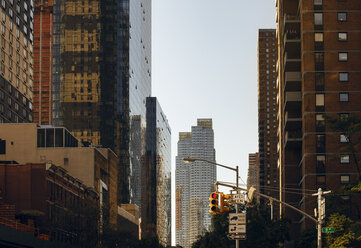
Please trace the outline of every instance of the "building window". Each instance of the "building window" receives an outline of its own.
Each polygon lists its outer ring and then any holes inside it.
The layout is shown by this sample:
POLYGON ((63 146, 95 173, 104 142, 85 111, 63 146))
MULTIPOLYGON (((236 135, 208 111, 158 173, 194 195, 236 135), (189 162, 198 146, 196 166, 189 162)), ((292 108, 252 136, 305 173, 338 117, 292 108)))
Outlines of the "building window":
POLYGON ((323 115, 324 114, 316 114, 316 130, 320 132, 320 131, 324 131, 325 129, 325 119, 323 115))
POLYGON ((325 105, 324 98, 324 94, 316 94, 316 106, 323 106, 325 105))
POLYGON ((314 36, 315 42, 323 42, 323 33, 315 33, 315 38, 314 36))
POLYGON ((323 90, 324 86, 324 73, 317 73, 316 71, 315 76, 315 82, 316 90, 323 90))
POLYGON ((325 135, 316 135, 316 152, 319 153, 324 153, 325 151, 325 135))
POLYGON ((339 81, 342 82, 347 82, 349 80, 348 77, 348 72, 339 72, 339 81))
POLYGON ((338 55, 338 60, 342 62, 344 62, 348 61, 348 53, 346 52, 339 52, 338 55))
POLYGON ((316 158, 316 173, 325 173, 325 164, 326 156, 324 155, 317 155, 316 158))
POLYGON ((316 166, 322 168, 326 167, 325 166, 325 159, 326 161, 325 155, 317 155, 316 159, 317 161, 317 162, 316 166))
POLYGON ((314 25, 323 25, 323 14, 321 13, 314 13, 314 25))
POLYGON ((348 102, 349 100, 349 94, 347 93, 340 93, 339 96, 339 101, 342 102, 348 102))
POLYGON ((343 134, 341 134, 340 137, 340 142, 343 143, 348 143, 349 141, 349 137, 347 135, 343 134))
POLYGON ((6 154, 6 140, 4 140, 0 139, 0 154, 6 154))
POLYGON ((340 178, 340 180, 342 184, 346 184, 349 183, 350 179, 349 175, 341 175, 340 178))
POLYGON ((338 35, 338 40, 341 41, 347 41, 348 37, 347 39, 347 33, 345 32, 339 32, 338 35))
POLYGON ((341 155, 340 158, 340 163, 345 164, 349 164, 350 162, 350 156, 348 155, 341 155))
POLYGON ((349 116, 349 113, 340 113, 339 116, 340 120, 344 120, 344 121, 348 120, 349 116))
POLYGON ((337 15, 338 21, 342 21, 343 23, 343 21, 347 21, 347 13, 345 12, 338 12, 337 15))
POLYGON ((314 5, 322 5, 322 0, 314 0, 314 5))
POLYGON ((315 62, 316 64, 323 63, 324 63, 324 53, 322 53, 316 52, 315 55, 315 62))

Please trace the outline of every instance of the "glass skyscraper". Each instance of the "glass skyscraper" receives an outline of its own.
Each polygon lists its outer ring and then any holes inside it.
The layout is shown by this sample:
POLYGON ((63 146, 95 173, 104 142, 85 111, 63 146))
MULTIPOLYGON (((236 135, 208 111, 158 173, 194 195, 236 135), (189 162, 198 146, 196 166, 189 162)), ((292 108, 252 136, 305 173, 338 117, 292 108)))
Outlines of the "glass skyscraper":
POLYGON ((209 212, 209 197, 216 181, 216 166, 207 162, 197 161, 190 163, 184 163, 183 158, 185 157, 200 158, 215 162, 214 135, 212 127, 212 119, 197 119, 197 126, 193 126, 191 132, 182 132, 179 134, 178 149, 178 153, 176 157, 176 243, 186 248, 189 248, 196 238, 210 228, 211 224, 211 215, 209 212))
POLYGON ((164 246, 171 246, 171 131, 167 120, 156 97, 148 97, 146 100, 147 111, 146 116, 147 125, 146 126, 146 150, 140 178, 135 178, 136 184, 141 185, 142 195, 141 205, 142 227, 142 237, 148 237, 157 236, 160 242, 164 246))
POLYGON ((92 144, 110 148, 115 151, 119 158, 119 202, 136 202, 137 194, 130 186, 130 181, 132 173, 141 167, 141 159, 145 152, 146 98, 151 95, 151 1, 127 0, 116 1, 112 0, 85 0, 80 2, 67 0, 61 1, 55 0, 54 5, 53 94, 53 124, 67 127, 75 136, 85 144, 92 144))

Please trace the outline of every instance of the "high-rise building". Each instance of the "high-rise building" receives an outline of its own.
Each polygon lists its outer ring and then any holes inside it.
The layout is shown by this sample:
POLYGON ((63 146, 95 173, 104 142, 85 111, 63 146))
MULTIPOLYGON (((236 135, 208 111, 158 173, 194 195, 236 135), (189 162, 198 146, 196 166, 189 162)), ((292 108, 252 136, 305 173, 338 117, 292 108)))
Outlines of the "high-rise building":
POLYGON ((50 125, 52 122, 52 71, 53 63, 52 65, 53 47, 53 0, 35 0, 34 23, 34 96, 34 122, 43 125, 50 125))
POLYGON ((247 184, 247 189, 251 188, 249 187, 254 187, 257 189, 259 189, 259 183, 260 179, 259 174, 259 154, 257 153, 252 153, 250 154, 249 155, 248 171, 247 184))
MULTIPOLYGON (((317 199, 309 194, 321 188, 336 192, 358 177, 358 166, 352 158, 352 152, 347 148, 355 138, 346 136, 341 130, 333 130, 327 119, 331 118, 343 120, 361 116, 360 56, 361 45, 359 41, 361 36, 361 2, 356 0, 343 1, 339 0, 330 1, 314 0, 291 0, 285 1, 277 0, 277 19, 278 27, 277 34, 279 47, 278 64, 278 78, 277 82, 279 106, 279 124, 280 196, 281 200, 300 208, 312 215, 317 199), (303 194, 284 193, 288 188, 296 189, 303 194)), ((281 208, 286 216, 291 219, 293 225, 291 231, 295 235, 303 228, 312 226, 312 222, 291 210, 281 208)), ((356 151, 361 151, 360 147, 356 147, 356 151)))
POLYGON ((34 5, 32 0, 14 1, 6 0, 2 0, 0 9, 1 15, 1 33, 0 72, 0 123, 8 123, 29 122, 33 122, 33 31, 34 5))
MULTIPOLYGON (((278 176, 277 157, 277 129, 278 125, 277 118, 278 106, 276 98, 277 94, 276 85, 276 70, 277 52, 276 29, 260 29, 258 39, 258 126, 259 148, 259 192, 263 193, 276 198, 279 197, 278 187, 279 183, 278 176)), ((265 200, 261 199, 261 203, 265 200)))
POLYGON ((216 165, 201 161, 197 161, 190 163, 184 163, 183 158, 188 157, 204 159, 215 162, 214 135, 212 127, 212 119, 197 119, 197 126, 192 126, 191 132, 183 132, 179 133, 178 152, 176 159, 176 243, 186 248, 189 248, 196 239, 200 235, 210 228, 211 224, 211 215, 209 212, 209 197, 216 181, 216 165))
POLYGON ((146 97, 151 96, 151 1, 107 0, 85 0, 80 2, 67 0, 54 0, 53 45, 53 123, 58 126, 64 126, 83 142, 110 148, 116 152, 120 159, 119 170, 119 201, 126 203, 137 197, 130 187, 130 178, 133 168, 140 167, 145 150, 146 104, 146 97))
POLYGON ((156 97, 147 97, 146 102, 147 111, 146 114, 146 150, 141 171, 135 173, 136 177, 132 177, 132 185, 136 186, 141 189, 141 200, 140 204, 141 208, 142 228, 142 237, 146 238, 149 237, 157 236, 161 244, 167 247, 171 245, 171 131, 166 117, 156 97))

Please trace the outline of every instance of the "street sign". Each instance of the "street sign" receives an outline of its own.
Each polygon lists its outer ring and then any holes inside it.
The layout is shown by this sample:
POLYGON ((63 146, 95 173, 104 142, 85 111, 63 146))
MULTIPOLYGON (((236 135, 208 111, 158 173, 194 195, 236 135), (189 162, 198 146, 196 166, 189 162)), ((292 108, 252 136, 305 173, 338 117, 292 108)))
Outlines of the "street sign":
POLYGON ((246 213, 230 213, 229 216, 229 224, 232 225, 242 224, 246 224, 246 213))
POLYGON ((335 228, 331 227, 324 227, 323 229, 322 227, 322 232, 325 233, 334 233, 335 232, 335 228))
POLYGON ((228 235, 228 238, 231 240, 236 240, 234 239, 242 240, 246 240, 246 234, 230 234, 232 235, 228 235))
POLYGON ((229 232, 230 234, 234 233, 241 234, 245 234, 246 232, 246 225, 231 225, 230 223, 229 228, 229 232))
POLYGON ((235 204, 245 204, 245 195, 243 194, 233 194, 231 200, 232 203, 235 204))

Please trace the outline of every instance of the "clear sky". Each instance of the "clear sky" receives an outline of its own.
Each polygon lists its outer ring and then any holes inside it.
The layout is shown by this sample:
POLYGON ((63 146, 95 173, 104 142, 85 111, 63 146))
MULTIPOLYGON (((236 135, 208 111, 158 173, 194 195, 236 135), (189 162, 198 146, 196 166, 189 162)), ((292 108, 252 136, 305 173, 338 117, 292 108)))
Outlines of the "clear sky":
MULTIPOLYGON (((172 132, 172 184, 174 193, 175 158, 177 151, 178 132, 191 131, 191 126, 196 125, 197 118, 212 118, 215 136, 216 162, 230 166, 239 165, 241 178, 246 182, 248 165, 248 154, 258 152, 257 95, 257 48, 258 28, 275 28, 275 0, 254 0, 250 1, 238 0, 152 0, 152 95, 157 97, 168 119, 172 132)), ((219 181, 235 182, 235 172, 218 167, 217 176, 219 181)), ((174 244, 175 231, 174 226, 174 203, 173 207, 173 222, 172 239, 174 244)))

